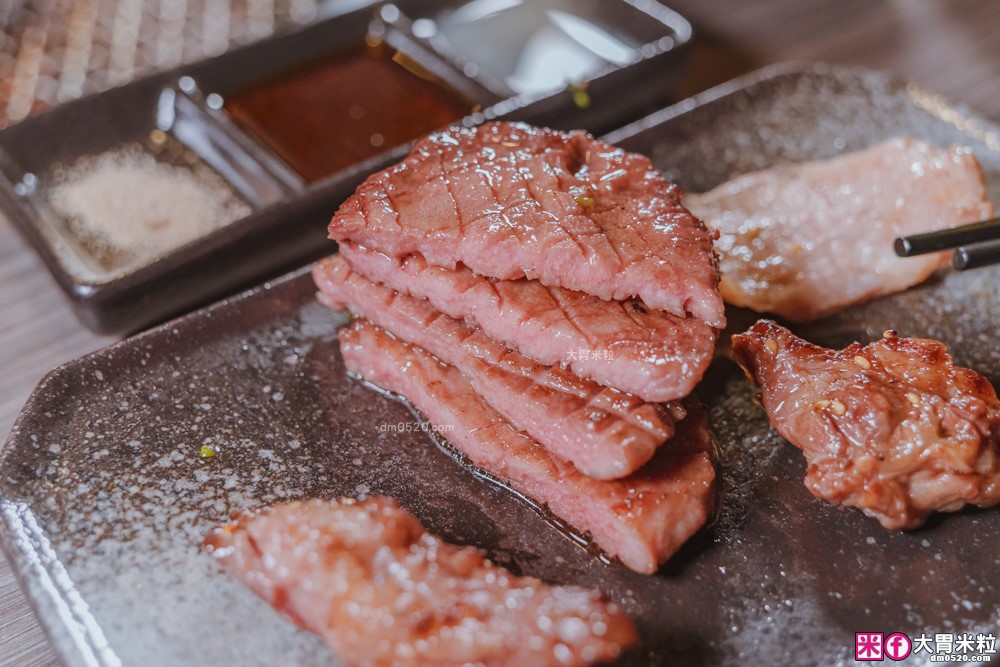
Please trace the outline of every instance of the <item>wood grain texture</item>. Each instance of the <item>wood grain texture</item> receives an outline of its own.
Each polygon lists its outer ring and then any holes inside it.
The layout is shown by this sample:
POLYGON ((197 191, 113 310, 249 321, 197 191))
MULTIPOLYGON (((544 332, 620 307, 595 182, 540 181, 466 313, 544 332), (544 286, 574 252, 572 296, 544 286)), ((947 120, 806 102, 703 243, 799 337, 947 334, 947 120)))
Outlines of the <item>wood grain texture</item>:
MULTIPOLYGON (((686 75, 673 93, 678 99, 767 64, 789 60, 818 60, 888 70, 957 101, 990 118, 1000 118, 1000 59, 995 52, 995 35, 1000 34, 1000 14, 992 2, 981 0, 950 0, 946 2, 891 0, 781 0, 765 3, 736 0, 677 0, 668 3, 693 21, 698 37, 686 75)), ((0 377, 0 435, 7 436, 20 408, 39 379, 55 366, 107 344, 111 339, 91 334, 79 325, 50 275, 5 220, 0 223, 0 377)), ((45 667, 58 664, 6 564, 0 559, 0 667, 45 667)))

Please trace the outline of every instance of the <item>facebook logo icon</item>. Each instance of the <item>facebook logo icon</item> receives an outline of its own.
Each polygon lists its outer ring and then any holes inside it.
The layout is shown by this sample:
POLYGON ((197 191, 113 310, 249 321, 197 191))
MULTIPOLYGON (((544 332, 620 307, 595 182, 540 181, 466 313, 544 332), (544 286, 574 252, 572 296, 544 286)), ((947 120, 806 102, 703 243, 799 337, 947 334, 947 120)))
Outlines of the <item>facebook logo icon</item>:
POLYGON ((911 641, 906 634, 897 632, 889 635, 884 642, 884 654, 892 660, 897 661, 904 659, 911 654, 912 645, 911 641))
POLYGON ((882 661, 888 658, 894 661, 900 661, 909 656, 912 650, 912 642, 906 634, 897 632, 886 636, 882 633, 866 632, 856 634, 855 661, 882 661))

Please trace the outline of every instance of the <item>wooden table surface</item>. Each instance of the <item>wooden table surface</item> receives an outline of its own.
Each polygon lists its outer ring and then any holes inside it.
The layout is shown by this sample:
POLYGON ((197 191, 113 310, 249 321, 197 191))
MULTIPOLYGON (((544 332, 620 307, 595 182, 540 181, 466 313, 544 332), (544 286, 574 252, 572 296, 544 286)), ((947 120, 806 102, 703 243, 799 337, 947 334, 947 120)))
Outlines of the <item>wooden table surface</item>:
MULTIPOLYGON (((993 0, 781 0, 764 3, 736 0, 666 0, 694 23, 698 40, 686 75, 676 90, 678 99, 764 65, 787 60, 816 60, 886 69, 964 104, 988 118, 1000 118, 1000 53, 997 49, 1000 32, 1000 12, 993 0)), ((77 322, 64 298, 41 263, 6 221, 0 221, 0 378, 0 436, 6 436, 31 389, 45 373, 60 364, 108 344, 114 339, 92 335, 77 322)), ((6 562, 0 557, 0 667, 32 667, 58 664, 16 583, 6 562)))

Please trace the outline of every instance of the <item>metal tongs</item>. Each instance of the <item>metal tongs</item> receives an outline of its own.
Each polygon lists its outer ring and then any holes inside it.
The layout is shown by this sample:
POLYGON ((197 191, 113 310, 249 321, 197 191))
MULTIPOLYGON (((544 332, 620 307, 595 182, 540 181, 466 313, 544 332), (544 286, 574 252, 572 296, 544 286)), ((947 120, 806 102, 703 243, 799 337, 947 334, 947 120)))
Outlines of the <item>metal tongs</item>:
POLYGON ((894 244, 895 253, 901 257, 906 257, 953 249, 952 266, 957 270, 965 270, 1000 263, 1000 217, 948 229, 896 238, 894 244))

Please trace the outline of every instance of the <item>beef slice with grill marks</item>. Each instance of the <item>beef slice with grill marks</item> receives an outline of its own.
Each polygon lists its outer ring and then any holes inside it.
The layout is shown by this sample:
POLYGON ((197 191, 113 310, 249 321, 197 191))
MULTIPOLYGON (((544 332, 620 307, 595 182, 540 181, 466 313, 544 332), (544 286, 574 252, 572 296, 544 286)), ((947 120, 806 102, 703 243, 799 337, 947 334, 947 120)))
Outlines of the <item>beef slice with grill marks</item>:
POLYGON ((400 163, 368 178, 335 214, 329 226, 330 238, 359 244, 398 257, 420 252, 430 265, 454 268, 460 263, 479 275, 508 280, 528 278, 549 286, 585 292, 610 301, 638 298, 650 307, 682 316, 692 315, 719 329, 725 321, 711 234, 681 203, 682 191, 656 171, 648 158, 615 148, 580 130, 568 133, 500 121, 472 129, 455 127, 432 135, 417 143, 410 155, 400 163))
POLYGON ((528 432, 554 455, 573 464, 586 475, 600 479, 622 478, 642 466, 674 432, 674 419, 684 415, 678 404, 667 406, 648 403, 624 393, 578 377, 568 370, 542 365, 506 348, 473 327, 436 311, 429 302, 411 297, 374 283, 352 269, 341 257, 335 256, 317 263, 313 273, 320 290, 319 299, 331 308, 350 310, 409 342, 418 345, 445 362, 457 367, 483 399, 521 430, 528 432))
POLYGON ((670 447, 661 447, 651 461, 627 478, 609 481, 594 480, 553 456, 529 436, 517 430, 483 400, 455 367, 446 364, 422 349, 397 338, 363 319, 339 332, 342 356, 348 369, 380 387, 406 397, 452 445, 472 463, 538 503, 577 530, 589 534, 596 545, 634 571, 651 574, 706 522, 714 509, 716 477, 711 436, 704 409, 691 398, 685 405, 689 414, 680 424, 670 447))
POLYGON ((454 318, 471 322, 493 338, 545 365, 564 365, 579 375, 654 402, 672 401, 688 396, 700 380, 712 358, 718 331, 696 318, 677 316, 651 308, 639 300, 607 301, 586 293, 552 287, 528 279, 498 280, 477 275, 461 264, 453 270, 430 265, 418 254, 398 258, 348 243, 340 246, 341 255, 360 273, 395 290, 430 301, 436 309, 454 318))

